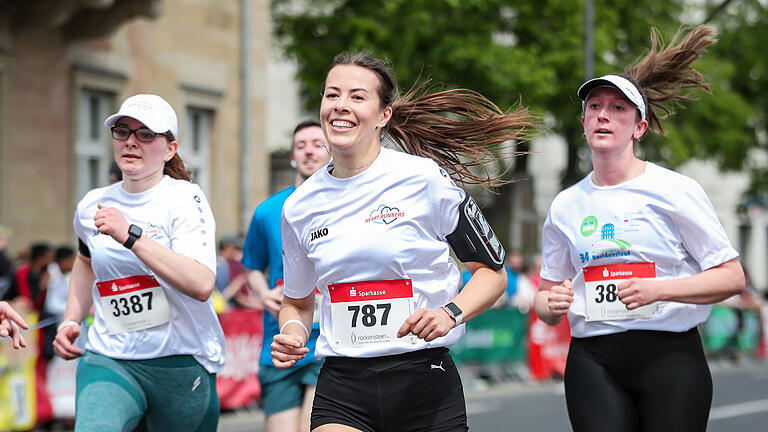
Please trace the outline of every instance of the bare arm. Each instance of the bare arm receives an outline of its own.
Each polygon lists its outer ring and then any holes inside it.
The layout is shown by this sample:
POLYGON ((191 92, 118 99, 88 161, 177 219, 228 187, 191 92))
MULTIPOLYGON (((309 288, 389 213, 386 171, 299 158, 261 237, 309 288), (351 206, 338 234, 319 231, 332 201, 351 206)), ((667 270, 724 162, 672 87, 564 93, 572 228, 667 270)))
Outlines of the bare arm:
MULTIPOLYGON (((131 251, 158 276, 179 291, 202 302, 207 301, 213 291, 215 283, 215 274, 205 265, 172 250, 145 236, 141 236, 134 244, 131 251)), ((112 236, 117 241, 122 244, 128 239, 128 231, 129 225, 123 216, 117 209, 100 205, 94 218, 99 232, 112 236)))
POLYGON ((626 304, 628 309, 632 309, 658 301, 671 301, 696 304, 710 304, 724 300, 729 297, 742 293, 745 288, 745 279, 742 267, 736 258, 692 276, 679 279, 658 280, 632 279, 624 282, 618 286, 618 295, 622 302, 626 304))
MULTIPOLYGON (((492 306, 497 299, 504 293, 507 281, 505 269, 495 270, 480 263, 466 262, 466 266, 473 275, 463 289, 452 301, 462 310, 462 322, 466 322, 479 315, 492 306)), ((406 320, 398 331, 398 337, 404 337, 410 333, 429 342, 439 337, 444 336, 455 326, 455 320, 442 308, 436 309, 419 309, 406 320)))
POLYGON ((93 303, 92 290, 96 277, 91 266, 91 259, 84 256, 78 252, 71 273, 67 300, 67 304, 62 323, 53 344, 55 352, 64 359, 72 359, 81 356, 84 351, 76 347, 74 343, 80 333, 80 323, 87 315, 93 303))
POLYGON ((277 368, 288 368, 303 358, 310 351, 306 347, 313 320, 315 291, 308 296, 300 299, 285 297, 281 306, 279 316, 280 333, 275 336, 271 345, 273 362, 277 368), (294 321, 302 322, 304 328, 299 324, 294 321))
POLYGON ((558 282, 542 279, 534 298, 534 307, 537 317, 547 324, 552 325, 558 324, 567 313, 573 300, 573 291, 569 280, 558 282))
POLYGON ((265 274, 259 270, 248 270, 248 282, 256 294, 261 300, 265 309, 274 316, 277 317, 280 312, 283 296, 281 287, 275 287, 274 289, 270 289, 265 274))

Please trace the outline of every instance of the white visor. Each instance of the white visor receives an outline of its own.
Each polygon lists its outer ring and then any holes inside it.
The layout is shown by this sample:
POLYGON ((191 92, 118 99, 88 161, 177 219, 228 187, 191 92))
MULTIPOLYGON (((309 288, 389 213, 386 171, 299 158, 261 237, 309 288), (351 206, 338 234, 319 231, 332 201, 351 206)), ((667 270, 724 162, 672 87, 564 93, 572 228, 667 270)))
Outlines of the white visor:
POLYGON ((598 87, 613 87, 618 89, 626 96, 629 101, 635 105, 640 112, 642 120, 646 120, 646 106, 643 98, 637 87, 629 80, 621 76, 612 74, 608 74, 598 78, 594 78, 587 81, 578 89, 577 93, 582 101, 582 110, 585 109, 586 100, 591 92, 598 87))

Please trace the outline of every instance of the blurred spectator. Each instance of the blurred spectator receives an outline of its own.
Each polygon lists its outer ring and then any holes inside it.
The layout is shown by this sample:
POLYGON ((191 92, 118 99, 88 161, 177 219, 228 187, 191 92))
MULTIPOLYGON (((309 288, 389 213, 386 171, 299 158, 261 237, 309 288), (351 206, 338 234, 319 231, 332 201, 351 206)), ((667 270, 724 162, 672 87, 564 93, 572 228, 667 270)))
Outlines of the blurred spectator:
POLYGON ((14 275, 14 267, 11 259, 7 254, 6 250, 8 238, 12 236, 12 231, 7 227, 0 225, 0 299, 7 298, 6 295, 13 285, 14 275))
POLYGON ((43 340, 42 349, 42 355, 47 359, 52 358, 54 354, 52 344, 56 334, 56 329, 58 325, 62 320, 66 305, 70 274, 75 260, 75 253, 73 248, 66 246, 61 246, 56 249, 54 256, 54 262, 50 263, 47 268, 49 276, 43 309, 40 316, 41 320, 51 317, 56 317, 56 324, 45 327, 42 331, 43 340))
POLYGON ((231 307, 236 307, 256 309, 262 309, 262 304, 259 298, 255 296, 247 280, 247 272, 241 261, 243 252, 243 245, 244 241, 241 236, 222 236, 219 242, 219 246, 216 283, 218 289, 231 307))
POLYGON ((16 274, 15 283, 9 291, 6 298, 12 298, 20 297, 28 300, 31 307, 37 311, 41 311, 45 300, 47 284, 50 277, 48 273, 47 267, 53 260, 53 251, 47 243, 35 243, 30 248, 28 261, 19 268, 16 274))

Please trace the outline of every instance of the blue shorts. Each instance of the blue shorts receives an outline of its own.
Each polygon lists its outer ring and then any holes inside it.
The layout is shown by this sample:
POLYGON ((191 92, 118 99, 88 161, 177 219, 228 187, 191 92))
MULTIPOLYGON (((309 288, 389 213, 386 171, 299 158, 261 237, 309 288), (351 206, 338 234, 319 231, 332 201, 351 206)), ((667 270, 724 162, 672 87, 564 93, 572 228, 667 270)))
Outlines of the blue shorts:
POLYGON ((121 360, 86 351, 78 363, 77 378, 75 431, 132 431, 144 417, 147 431, 217 431, 220 408, 216 387, 216 374, 209 373, 191 355, 179 355, 143 360, 121 360))
POLYGON ((259 379, 261 387, 261 395, 263 407, 266 416, 297 407, 302 405, 304 394, 307 386, 315 387, 323 362, 312 362, 303 366, 280 369, 270 366, 261 365, 259 369, 259 379))

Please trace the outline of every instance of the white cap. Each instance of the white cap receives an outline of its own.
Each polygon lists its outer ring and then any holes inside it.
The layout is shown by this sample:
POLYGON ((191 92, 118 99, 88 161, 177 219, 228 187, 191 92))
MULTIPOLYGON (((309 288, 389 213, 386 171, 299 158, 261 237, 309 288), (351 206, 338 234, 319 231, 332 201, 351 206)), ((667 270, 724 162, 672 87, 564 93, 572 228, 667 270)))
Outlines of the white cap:
POLYGON ((593 89, 600 87, 613 87, 618 89, 626 96, 628 100, 636 106, 640 112, 642 120, 646 120, 646 106, 643 98, 638 88, 629 80, 619 75, 609 74, 598 78, 594 78, 587 81, 578 89, 577 93, 582 101, 582 108, 584 111, 586 100, 593 89))
POLYGON ((161 97, 153 94, 137 94, 126 99, 122 104, 118 112, 110 116, 105 120, 104 125, 108 127, 113 126, 121 117, 129 117, 141 122, 148 128, 156 133, 164 133, 170 131, 176 137, 178 137, 178 121, 176 113, 169 103, 161 97))

